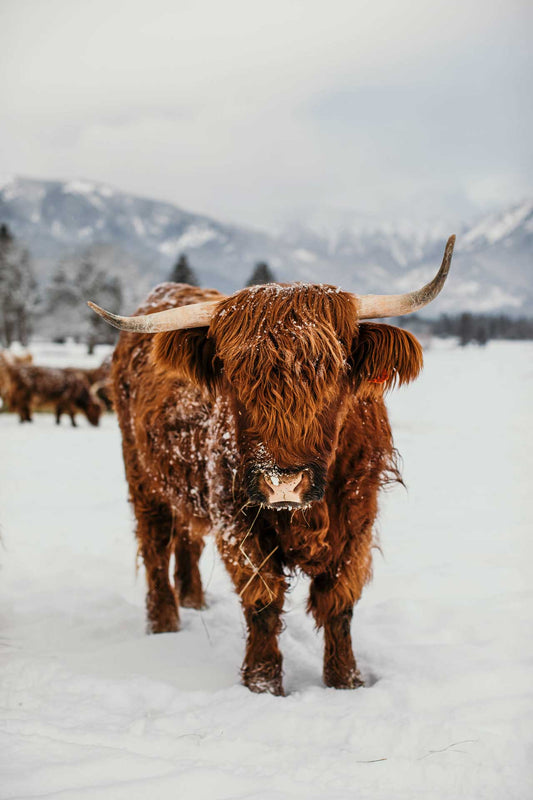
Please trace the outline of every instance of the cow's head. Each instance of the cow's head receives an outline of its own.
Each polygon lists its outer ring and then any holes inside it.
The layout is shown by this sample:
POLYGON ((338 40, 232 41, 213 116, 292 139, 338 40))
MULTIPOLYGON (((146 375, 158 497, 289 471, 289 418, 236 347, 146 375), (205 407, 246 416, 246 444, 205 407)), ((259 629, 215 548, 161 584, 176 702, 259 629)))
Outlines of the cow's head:
POLYGON ((90 424, 98 427, 102 411, 102 406, 98 399, 94 396, 88 383, 84 381, 78 392, 76 405, 83 411, 90 424))
POLYGON ((117 317, 95 308, 107 321, 122 329, 158 333, 154 340, 154 361, 213 394, 223 395, 232 408, 247 495, 252 503, 275 508, 300 508, 323 497, 327 470, 333 458, 347 406, 353 396, 372 397, 397 384, 404 384, 417 376, 422 366, 422 349, 413 335, 393 326, 361 321, 413 312, 432 300, 442 287, 449 268, 455 237, 450 237, 441 268, 435 279, 421 290, 407 295, 357 296, 328 285, 272 284, 244 289, 227 298, 129 318, 117 317))

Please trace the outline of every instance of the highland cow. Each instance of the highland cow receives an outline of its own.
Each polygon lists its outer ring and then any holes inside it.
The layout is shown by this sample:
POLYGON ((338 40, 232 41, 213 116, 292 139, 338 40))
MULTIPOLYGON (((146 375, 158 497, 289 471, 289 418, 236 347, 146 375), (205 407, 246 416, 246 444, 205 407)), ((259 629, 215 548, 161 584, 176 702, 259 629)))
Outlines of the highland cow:
POLYGON ((98 426, 102 407, 91 394, 89 379, 78 370, 43 367, 30 364, 16 364, 2 356, 2 373, 7 376, 6 385, 6 401, 10 410, 19 413, 20 422, 31 422, 33 408, 50 408, 56 413, 56 424, 60 424, 62 413, 68 413, 71 419, 71 424, 76 427, 75 413, 79 411, 83 412, 91 425, 98 426))
POLYGON ((100 403, 102 407, 108 411, 112 411, 113 407, 112 388, 110 376, 111 368, 111 359, 108 355, 98 367, 94 368, 78 368, 75 371, 86 376, 89 382, 91 394, 94 400, 100 403))
POLYGON ((409 314, 427 304, 440 292, 448 272, 455 239, 451 236, 437 277, 420 290, 404 295, 353 295, 329 285, 275 284, 247 288, 227 298, 214 291, 167 283, 156 288, 134 317, 119 317, 92 306, 111 324, 124 330, 113 356, 112 379, 123 444, 126 474, 137 522, 137 540, 146 570, 148 629, 155 634, 179 629, 179 605, 200 608, 205 603, 198 563, 205 533, 212 532, 241 602, 247 626, 247 638, 242 680, 251 691, 282 694, 282 658, 278 645, 287 576, 298 568, 311 578, 308 608, 325 637, 323 678, 326 685, 350 690, 362 684, 351 645, 352 610, 371 574, 371 555, 379 489, 386 481, 400 479, 383 395, 388 389, 414 380, 422 368, 422 350, 415 337, 405 330, 364 320, 409 314), (170 556, 174 555, 174 586, 169 579, 170 556))
POLYGON ((34 363, 32 354, 28 352, 21 354, 14 354, 7 350, 0 349, 0 397, 2 410, 10 410, 10 400, 13 383, 12 377, 14 372, 13 368, 34 363))

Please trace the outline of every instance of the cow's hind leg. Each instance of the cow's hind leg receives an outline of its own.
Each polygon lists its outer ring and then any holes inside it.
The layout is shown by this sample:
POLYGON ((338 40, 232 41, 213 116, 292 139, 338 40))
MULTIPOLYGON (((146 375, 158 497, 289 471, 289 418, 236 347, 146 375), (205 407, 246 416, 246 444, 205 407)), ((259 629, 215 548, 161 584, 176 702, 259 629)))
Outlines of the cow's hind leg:
POLYGON ((146 599, 147 619, 147 630, 151 633, 173 632, 179 630, 179 615, 175 594, 169 579, 169 564, 173 543, 173 520, 170 510, 162 505, 136 507, 137 527, 137 536, 139 543, 139 550, 144 562, 148 587, 146 599))
POLYGON ((219 549, 242 603, 247 626, 247 639, 245 656, 241 672, 243 684, 256 693, 267 692, 276 695, 283 695, 282 676, 282 657, 278 644, 278 638, 282 628, 281 617, 286 586, 278 551, 272 537, 257 535, 243 540, 240 547, 232 536, 231 541, 219 540, 219 549))
POLYGON ((199 567, 199 560, 204 547, 203 535, 207 532, 207 522, 195 517, 182 531, 177 531, 175 547, 175 564, 174 579, 177 598, 180 605, 187 608, 201 609, 205 607, 205 600, 199 567))

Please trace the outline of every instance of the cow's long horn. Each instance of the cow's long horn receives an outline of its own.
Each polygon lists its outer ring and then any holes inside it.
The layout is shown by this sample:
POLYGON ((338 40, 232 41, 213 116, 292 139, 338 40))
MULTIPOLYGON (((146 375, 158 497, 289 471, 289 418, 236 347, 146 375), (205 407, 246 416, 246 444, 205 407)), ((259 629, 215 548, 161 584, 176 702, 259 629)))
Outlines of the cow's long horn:
POLYGON ((368 295, 354 296, 357 301, 359 319, 369 319, 399 316, 417 311, 435 299, 441 290, 448 275, 456 237, 452 234, 447 242, 441 266, 434 279, 420 289, 406 294, 388 295, 368 295))
POLYGON ((223 297, 216 300, 186 305, 150 314, 127 317, 116 315, 101 308, 92 302, 88 302, 89 307, 98 314, 108 323, 114 327, 125 331, 145 333, 151 333, 198 327, 209 326, 216 307, 223 297))

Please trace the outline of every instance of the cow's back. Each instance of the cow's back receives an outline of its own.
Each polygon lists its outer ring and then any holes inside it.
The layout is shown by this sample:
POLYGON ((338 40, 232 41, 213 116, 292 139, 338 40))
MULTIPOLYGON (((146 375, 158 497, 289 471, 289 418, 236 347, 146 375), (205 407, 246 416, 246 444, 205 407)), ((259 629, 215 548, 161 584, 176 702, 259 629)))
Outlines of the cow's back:
MULTIPOLYGON (((210 399, 192 384, 178 379, 166 370, 158 369, 152 358, 153 334, 122 333, 113 354, 111 378, 115 403, 121 431, 126 474, 130 487, 130 495, 135 502, 160 503, 200 516, 206 516, 205 460, 205 440, 211 412, 210 399)), ((156 287, 138 310, 137 314, 147 314, 191 303, 215 299, 220 296, 215 290, 198 289, 185 284, 165 283, 156 287)))

